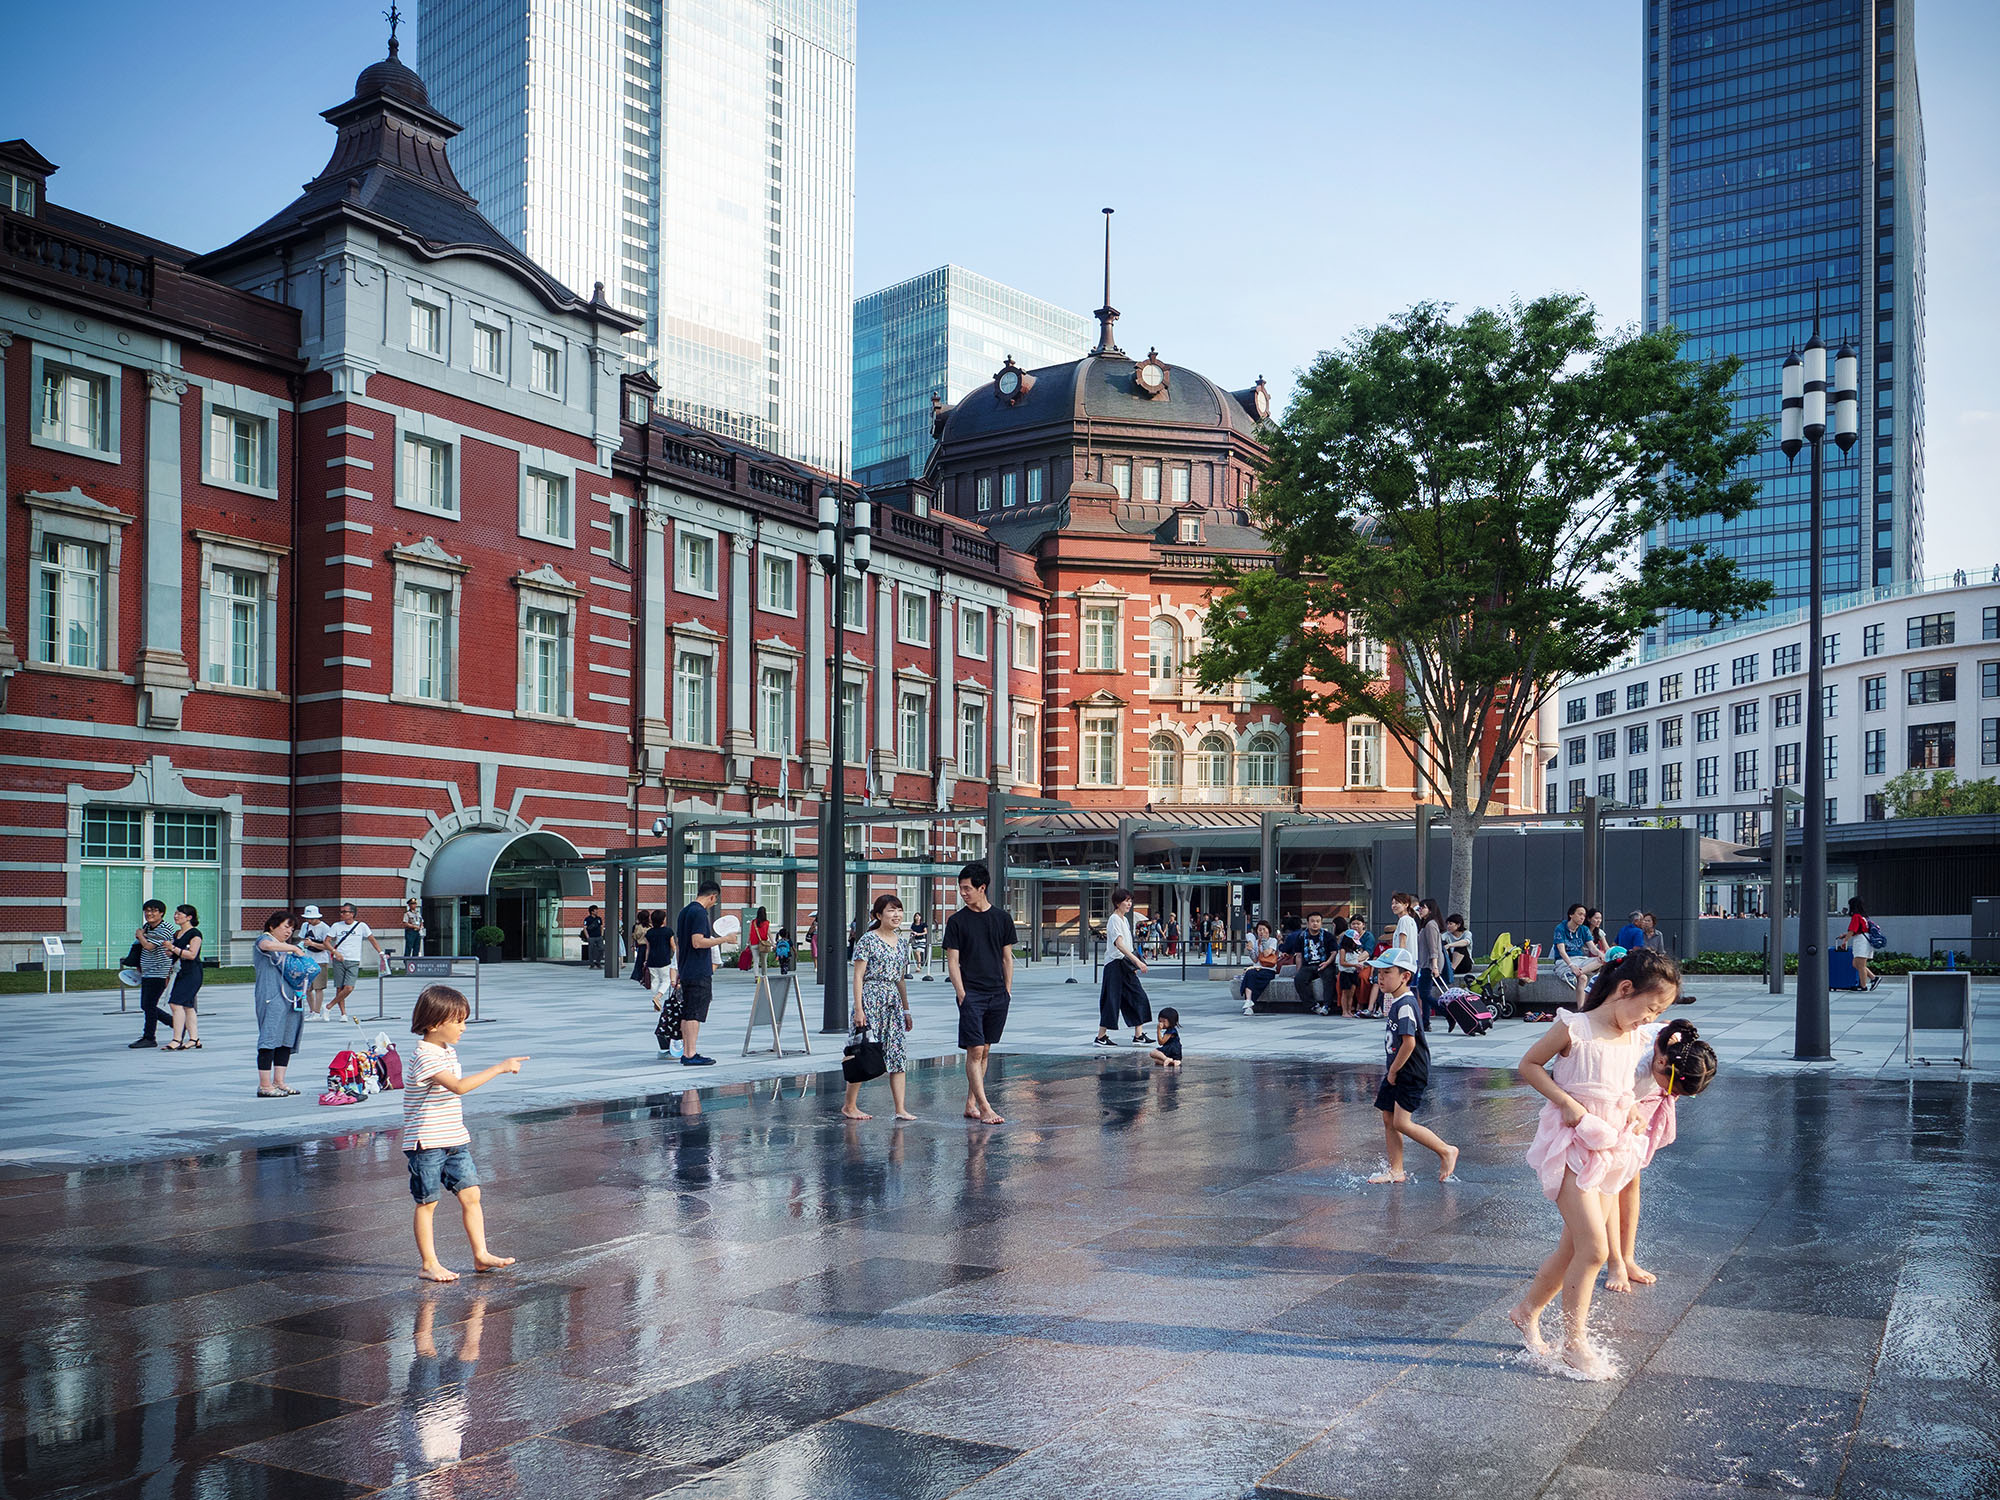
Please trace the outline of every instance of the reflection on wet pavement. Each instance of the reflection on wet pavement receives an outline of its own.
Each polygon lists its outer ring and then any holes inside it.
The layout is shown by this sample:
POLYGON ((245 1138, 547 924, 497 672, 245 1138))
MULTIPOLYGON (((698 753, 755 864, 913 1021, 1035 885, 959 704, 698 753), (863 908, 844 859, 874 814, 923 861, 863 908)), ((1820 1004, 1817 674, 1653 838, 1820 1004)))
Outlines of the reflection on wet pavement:
MULTIPOLYGON (((1681 1137, 1647 1176, 1642 1255, 1663 1279, 1632 1297, 1599 1295, 1597 1329, 1625 1372, 1607 1385, 1573 1385, 1522 1365, 1503 1313, 1559 1226, 1521 1161, 1536 1102, 1505 1074, 1452 1069, 1436 1079, 1426 1121, 1466 1147, 1457 1183, 1367 1187, 1381 1138, 1364 1069, 1302 1062, 1210 1062, 1164 1077, 1126 1060, 1005 1058, 994 1065, 1005 1128, 965 1127, 948 1070, 912 1070, 916 1126, 838 1121, 838 1078, 816 1077, 520 1115, 472 1112, 491 1235, 516 1268, 439 1287, 415 1281, 404 1165, 391 1136, 0 1178, 0 1496, 541 1497, 1165 1497, 1680 1496, 1726 1487, 1873 1497, 2000 1494, 2000 1092, 1980 1083, 1728 1075, 1681 1115, 1681 1137)), ((439 1232, 447 1262, 466 1259, 453 1215, 439 1232)))

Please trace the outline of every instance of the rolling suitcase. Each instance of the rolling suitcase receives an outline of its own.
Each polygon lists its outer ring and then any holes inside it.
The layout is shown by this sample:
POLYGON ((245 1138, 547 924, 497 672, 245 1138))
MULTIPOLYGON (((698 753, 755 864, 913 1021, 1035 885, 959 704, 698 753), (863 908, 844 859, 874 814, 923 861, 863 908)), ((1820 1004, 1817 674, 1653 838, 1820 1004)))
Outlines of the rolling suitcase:
POLYGON ((1440 999, 1448 1030, 1462 1030, 1469 1036, 1483 1035, 1492 1029, 1493 1014, 1479 997, 1467 990, 1455 988, 1444 992, 1440 999))

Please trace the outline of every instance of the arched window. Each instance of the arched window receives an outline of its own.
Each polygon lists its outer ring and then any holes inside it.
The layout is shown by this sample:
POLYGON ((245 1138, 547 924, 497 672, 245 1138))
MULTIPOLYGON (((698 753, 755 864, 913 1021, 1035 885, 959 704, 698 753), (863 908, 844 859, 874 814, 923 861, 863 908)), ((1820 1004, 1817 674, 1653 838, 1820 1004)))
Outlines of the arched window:
POLYGON ((1149 754, 1148 780, 1149 788, 1154 791, 1178 790, 1181 777, 1181 760, 1180 743, 1174 735, 1161 733, 1150 736, 1148 748, 1149 754))
POLYGON ((1240 783, 1248 787, 1274 787, 1281 784, 1282 758, 1277 735, 1266 731, 1252 735, 1242 756, 1240 783))
POLYGON ((1206 791, 1226 790, 1230 785, 1231 744, 1227 736, 1212 732, 1201 739, 1196 750, 1197 785, 1206 791))
POLYGON ((1185 652, 1184 634, 1178 622, 1168 617, 1156 617, 1149 627, 1149 653, 1151 678, 1156 681, 1173 681, 1181 677, 1185 652))

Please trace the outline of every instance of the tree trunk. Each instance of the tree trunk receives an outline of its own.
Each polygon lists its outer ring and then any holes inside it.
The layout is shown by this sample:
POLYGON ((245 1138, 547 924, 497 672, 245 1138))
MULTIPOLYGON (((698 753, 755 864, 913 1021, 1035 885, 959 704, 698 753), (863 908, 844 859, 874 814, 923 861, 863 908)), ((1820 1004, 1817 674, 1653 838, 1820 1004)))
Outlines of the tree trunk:
POLYGON ((1475 837, 1485 809, 1479 800, 1480 780, 1476 748, 1468 747, 1473 752, 1460 757, 1455 784, 1451 789, 1449 819, 1452 842, 1452 861, 1447 914, 1456 913, 1463 917, 1470 932, 1475 930, 1472 908, 1473 859, 1475 837))
POLYGON ((1472 909, 1472 868, 1474 844, 1478 821, 1474 816, 1454 806, 1449 816, 1452 852, 1447 915, 1455 913, 1464 917, 1468 930, 1475 930, 1472 909))

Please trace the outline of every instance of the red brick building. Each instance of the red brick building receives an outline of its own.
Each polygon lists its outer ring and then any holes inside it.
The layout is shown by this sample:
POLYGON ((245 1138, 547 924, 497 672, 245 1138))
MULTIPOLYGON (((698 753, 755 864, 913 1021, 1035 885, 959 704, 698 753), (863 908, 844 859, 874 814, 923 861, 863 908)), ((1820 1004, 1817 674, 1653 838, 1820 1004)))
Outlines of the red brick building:
MULTIPOLYGON (((815 513, 835 477, 658 417, 651 379, 630 366, 630 316, 558 283, 493 229, 452 173, 448 121, 393 48, 326 117, 336 134, 328 163, 300 194, 239 241, 199 256, 49 202, 51 163, 18 139, 0 150, 0 963, 39 958, 43 935, 64 935, 86 965, 117 960, 146 895, 199 906, 212 954, 236 953, 273 908, 350 901, 393 939, 406 897, 421 901, 432 951, 472 952, 475 928, 499 925, 508 957, 573 956, 583 912, 605 889, 589 859, 642 842, 670 809, 757 821, 702 838, 705 858, 758 856, 756 873, 723 871, 726 899, 778 907, 784 866, 799 870, 799 912, 815 906, 813 824, 830 775, 833 714, 843 715, 854 847, 877 859, 952 860, 985 852, 976 821, 881 822, 887 811, 977 812, 997 787, 1066 798, 1079 809, 1032 830, 1028 859, 1103 858, 1120 816, 1145 811, 1176 824, 1146 851, 1155 861, 1191 847, 1222 869, 1271 808, 1392 820, 1418 797, 1413 769, 1377 726, 1285 723, 1245 683, 1207 692, 1192 677, 1214 556, 1266 561, 1244 505, 1262 461, 1263 383, 1236 392, 1111 342, 1080 362, 1029 372, 1012 366, 938 419, 940 442, 925 480, 877 493, 872 565, 833 580, 817 565, 815 513)), ((1298 895, 1317 904, 1356 897, 1367 881, 1345 851, 1306 851, 1298 895)), ((635 891, 643 908, 681 900, 652 869, 635 891)))
MULTIPOLYGON (((0 147, 0 414, 5 430, 0 796, 9 810, 0 861, 0 960, 39 957, 41 934, 65 934, 88 964, 116 961, 145 894, 200 906, 213 953, 245 939, 274 907, 350 900, 393 937, 406 896, 421 898, 435 949, 470 952, 474 927, 500 925, 509 957, 572 954, 584 909, 600 888, 577 860, 634 842, 668 806, 744 815, 811 814, 829 771, 831 602, 814 554, 815 508, 833 477, 654 417, 651 380, 629 369, 626 314, 560 286, 492 229, 450 170, 447 121, 391 50, 326 117, 338 133, 327 165, 293 202, 237 242, 199 257, 49 203, 50 164, 21 141, 0 147)), ((980 806, 1012 764, 1007 705, 1039 697, 1033 672, 1012 667, 1013 614, 1040 615, 1034 575, 972 524, 924 514, 921 496, 881 512, 872 568, 845 581, 849 791, 906 807, 980 806)), ((810 830, 771 829, 756 846, 811 858, 810 830)), ((642 906, 679 900, 651 875, 638 885, 642 906)), ((727 881, 732 901, 763 893, 746 878, 727 881)), ((893 853, 894 831, 863 842, 893 853)))

